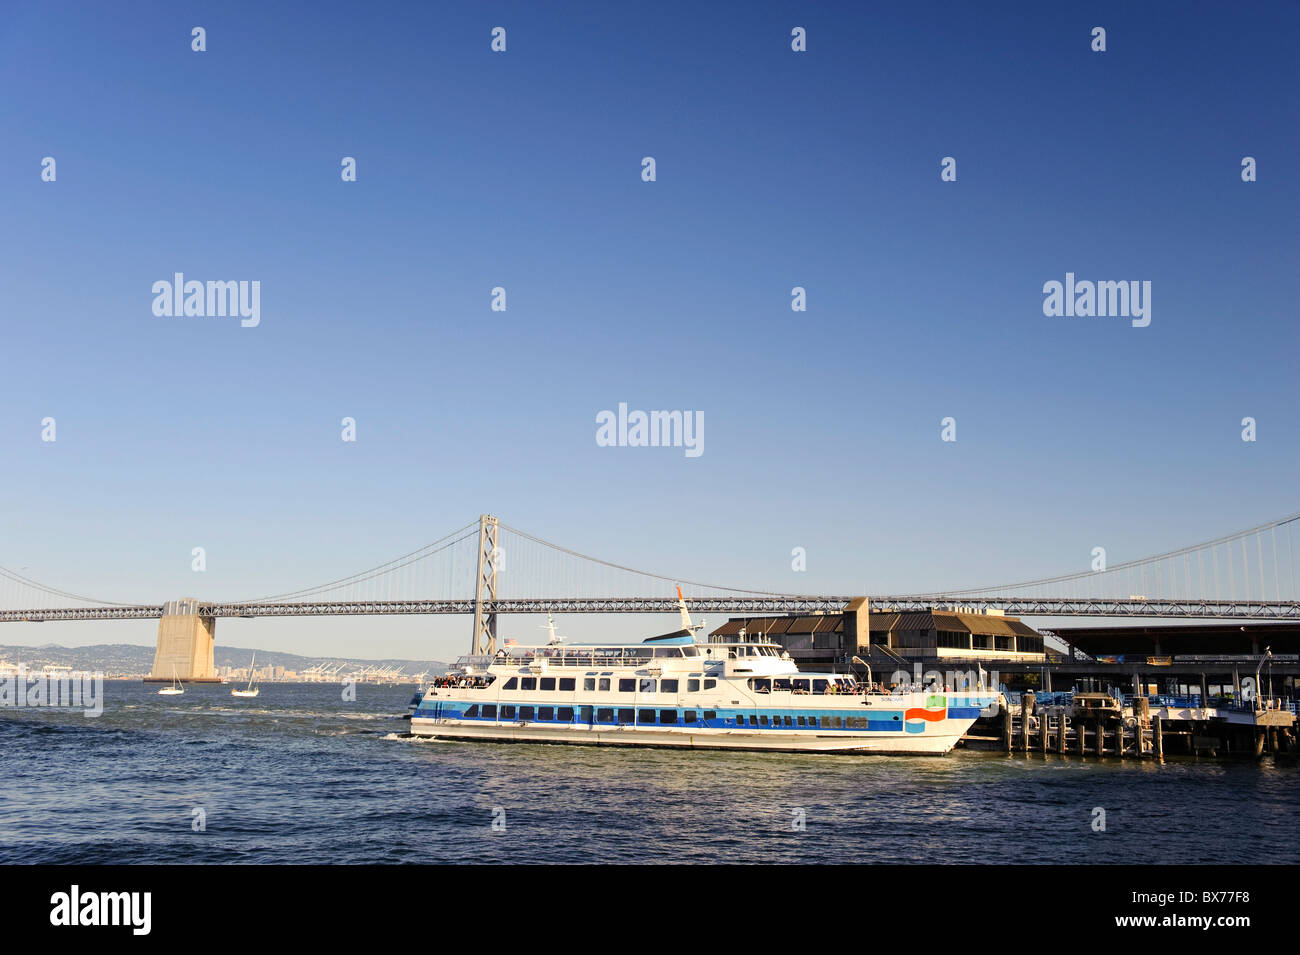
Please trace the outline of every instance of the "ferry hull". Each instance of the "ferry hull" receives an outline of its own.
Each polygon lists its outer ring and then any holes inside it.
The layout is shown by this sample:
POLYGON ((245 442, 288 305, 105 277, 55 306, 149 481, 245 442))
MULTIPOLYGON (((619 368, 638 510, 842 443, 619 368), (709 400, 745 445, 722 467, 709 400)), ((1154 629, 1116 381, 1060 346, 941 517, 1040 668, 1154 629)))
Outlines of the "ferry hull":
POLYGON ((779 730, 746 732, 729 729, 691 729, 673 730, 626 727, 589 727, 585 725, 551 726, 532 723, 519 724, 479 725, 444 720, 412 718, 412 735, 447 740, 591 745, 606 746, 783 752, 912 755, 942 755, 950 752, 973 721, 949 721, 953 726, 931 727, 923 734, 857 734, 841 731, 819 733, 809 730, 786 732, 779 730))

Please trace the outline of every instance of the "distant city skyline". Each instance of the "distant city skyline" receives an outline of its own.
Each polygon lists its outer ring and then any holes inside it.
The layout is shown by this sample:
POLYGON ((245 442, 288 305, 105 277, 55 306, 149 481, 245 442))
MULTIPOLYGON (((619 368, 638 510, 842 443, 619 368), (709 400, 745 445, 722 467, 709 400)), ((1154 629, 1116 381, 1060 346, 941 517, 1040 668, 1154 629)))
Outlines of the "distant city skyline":
MULTIPOLYGON (((242 1, 207 10, 152 2, 119 11, 73 2, 66 17, 18 7, 0 29, 0 76, 12 95, 0 120, 5 336, 0 423, 6 493, 0 506, 0 564, 50 586, 114 600, 222 599, 308 588, 412 551, 485 512, 578 551, 658 573, 780 592, 885 594, 930 591, 1084 571, 1098 545, 1116 562, 1167 551, 1299 510, 1296 363, 1300 194, 1295 5, 1234 11, 1203 4, 923 7, 747 5, 744 14, 677 3, 619 10, 575 4, 276 8, 242 1), (679 441, 641 447, 619 409, 679 412, 679 441), (203 282, 202 314, 184 314, 187 281, 203 282), (490 48, 496 26, 508 32, 505 52, 490 48), (791 49, 793 28, 806 29, 806 51, 791 49)), ((452 659, 469 649, 470 618, 358 618, 219 620, 216 642, 310 655, 452 659)), ((153 644, 156 622, 0 624, 0 644, 153 644)), ((558 617, 570 640, 633 639, 668 629, 667 617, 558 617)), ((544 617, 502 618, 501 636, 537 640, 544 617)))

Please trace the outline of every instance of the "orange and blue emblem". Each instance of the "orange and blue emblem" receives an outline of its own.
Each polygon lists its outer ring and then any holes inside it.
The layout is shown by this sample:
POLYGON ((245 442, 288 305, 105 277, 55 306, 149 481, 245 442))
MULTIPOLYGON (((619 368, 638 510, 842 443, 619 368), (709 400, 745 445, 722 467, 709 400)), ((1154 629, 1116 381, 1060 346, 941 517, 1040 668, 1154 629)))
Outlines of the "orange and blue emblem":
POLYGON ((909 733, 923 733, 927 722, 941 722, 947 718, 947 704, 946 697, 942 695, 931 695, 927 697, 925 707, 914 707, 905 710, 905 730, 909 733))

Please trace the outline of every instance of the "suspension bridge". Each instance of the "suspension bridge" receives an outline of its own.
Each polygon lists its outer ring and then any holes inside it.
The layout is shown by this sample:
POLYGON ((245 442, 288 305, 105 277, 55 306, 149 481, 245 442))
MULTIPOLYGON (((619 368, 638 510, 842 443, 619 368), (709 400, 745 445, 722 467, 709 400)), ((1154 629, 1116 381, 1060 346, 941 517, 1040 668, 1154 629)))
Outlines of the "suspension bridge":
MULTIPOLYGON (((51 587, 0 566, 0 622, 159 619, 159 661, 165 641, 193 648, 212 641, 216 618, 291 617, 349 615, 459 614, 474 616, 472 653, 495 653, 498 615, 516 613, 655 613, 676 611, 678 585, 694 611, 753 614, 838 612, 857 596, 784 593, 698 582, 640 570, 574 551, 483 515, 430 544, 350 576, 295 591, 230 600, 186 600, 161 603, 102 600, 51 587)), ((869 596, 871 609, 898 611, 939 609, 996 610, 1017 616, 1114 617, 1263 620, 1300 620, 1293 534, 1299 513, 1151 557, 1054 577, 939 592, 869 596)))

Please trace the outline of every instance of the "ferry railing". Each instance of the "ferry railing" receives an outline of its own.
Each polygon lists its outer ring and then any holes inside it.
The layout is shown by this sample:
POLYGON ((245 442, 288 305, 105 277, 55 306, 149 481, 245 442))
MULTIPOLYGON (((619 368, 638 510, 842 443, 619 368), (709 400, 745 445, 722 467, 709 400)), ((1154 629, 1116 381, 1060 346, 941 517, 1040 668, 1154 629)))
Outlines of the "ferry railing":
POLYGON ((1206 708, 1207 704, 1198 696, 1155 695, 1148 698, 1152 706, 1159 706, 1175 708, 1206 708))
MULTIPOLYGON (((639 649, 622 652, 610 652, 594 653, 575 651, 553 653, 530 651, 512 652, 508 649, 498 655, 497 661, 521 665, 543 664, 549 667, 583 667, 593 669, 633 665, 640 666, 648 664, 656 658, 646 650, 639 649)), ((701 667, 707 661, 700 659, 701 667)))

